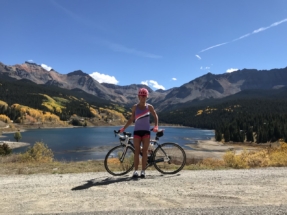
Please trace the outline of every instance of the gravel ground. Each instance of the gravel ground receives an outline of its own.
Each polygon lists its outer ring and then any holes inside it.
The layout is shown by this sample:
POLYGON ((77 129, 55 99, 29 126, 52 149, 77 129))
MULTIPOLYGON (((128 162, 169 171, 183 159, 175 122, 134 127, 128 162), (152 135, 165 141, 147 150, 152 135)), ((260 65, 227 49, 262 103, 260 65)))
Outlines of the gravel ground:
POLYGON ((120 177, 111 177, 107 172, 95 173, 53 175, 48 174, 28 175, 0 175, 0 214, 74 214, 188 214, 287 214, 287 168, 264 168, 266 169, 234 170, 182 171, 175 175, 162 175, 155 171, 147 171, 147 178, 134 180, 129 175, 120 177))

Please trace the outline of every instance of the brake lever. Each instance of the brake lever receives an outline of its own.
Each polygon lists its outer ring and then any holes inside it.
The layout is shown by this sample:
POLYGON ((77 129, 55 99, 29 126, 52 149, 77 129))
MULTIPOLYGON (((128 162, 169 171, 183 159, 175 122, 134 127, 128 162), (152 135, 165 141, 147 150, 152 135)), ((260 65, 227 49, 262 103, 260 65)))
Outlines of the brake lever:
POLYGON ((116 137, 118 133, 115 129, 114 132, 115 137, 116 137))

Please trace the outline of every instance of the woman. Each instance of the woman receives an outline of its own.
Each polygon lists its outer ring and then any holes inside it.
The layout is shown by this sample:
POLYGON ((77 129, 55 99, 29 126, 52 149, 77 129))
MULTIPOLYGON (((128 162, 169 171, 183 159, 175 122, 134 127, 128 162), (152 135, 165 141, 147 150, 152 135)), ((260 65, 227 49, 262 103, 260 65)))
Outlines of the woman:
POLYGON ((155 124, 153 131, 156 132, 158 131, 158 117, 152 105, 146 103, 148 96, 148 90, 142 87, 138 92, 139 103, 135 104, 132 108, 132 114, 130 118, 124 127, 119 130, 122 132, 133 122, 135 122, 134 131, 133 136, 134 134, 134 145, 135 149, 134 164, 135 170, 132 177, 139 177, 138 170, 139 160, 140 146, 142 142, 142 166, 141 177, 145 179, 145 172, 147 161, 147 153, 150 142, 150 113, 153 115, 155 124))

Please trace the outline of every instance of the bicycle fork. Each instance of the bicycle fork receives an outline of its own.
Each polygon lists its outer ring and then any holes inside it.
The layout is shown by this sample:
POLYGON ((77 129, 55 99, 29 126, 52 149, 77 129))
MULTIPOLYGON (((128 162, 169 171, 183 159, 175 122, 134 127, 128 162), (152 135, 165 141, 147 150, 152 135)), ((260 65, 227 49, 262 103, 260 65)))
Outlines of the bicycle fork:
POLYGON ((119 160, 120 160, 120 161, 122 164, 125 157, 127 151, 127 147, 125 147, 125 148, 119 160))
POLYGON ((125 143, 125 147, 122 154, 119 159, 122 164, 124 160, 127 152, 128 147, 125 143))

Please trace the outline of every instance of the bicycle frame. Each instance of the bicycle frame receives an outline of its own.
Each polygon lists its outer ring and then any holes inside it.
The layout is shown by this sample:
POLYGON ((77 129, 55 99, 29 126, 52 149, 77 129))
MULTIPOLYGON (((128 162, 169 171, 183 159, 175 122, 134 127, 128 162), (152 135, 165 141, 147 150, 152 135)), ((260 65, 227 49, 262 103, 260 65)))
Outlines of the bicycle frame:
POLYGON ((152 144, 156 145, 156 147, 152 152, 151 156, 149 157, 153 158, 154 154, 153 156, 154 151, 158 148, 162 151, 165 156, 166 157, 162 158, 156 160, 152 160, 148 159, 148 162, 147 167, 151 166, 155 163, 164 162, 169 162, 170 160, 170 159, 164 150, 162 149, 161 144, 160 144, 155 140, 150 140, 150 143, 154 143, 152 144))
MULTIPOLYGON (((133 137, 131 137, 131 133, 125 132, 122 133, 125 135, 122 135, 119 133, 115 131, 114 132, 115 134, 119 136, 120 141, 121 145, 125 146, 125 149, 120 158, 120 162, 123 162, 124 159, 127 151, 128 146, 130 146, 134 149, 135 149, 134 144, 130 141, 133 140, 133 137)), ((159 139, 158 137, 155 139, 150 139, 150 143, 152 143, 157 146, 156 147, 156 148, 152 151, 154 151, 158 148, 162 151, 165 156, 164 158, 156 159, 158 160, 148 159, 148 162, 146 168, 150 167, 151 166, 155 164, 153 163, 164 162, 169 162, 170 160, 170 159, 166 153, 162 148, 160 144, 159 144, 157 140, 159 139)), ((153 158, 153 152, 152 153, 150 157, 153 158)), ((140 152, 141 157, 142 156, 142 152, 140 152)))

